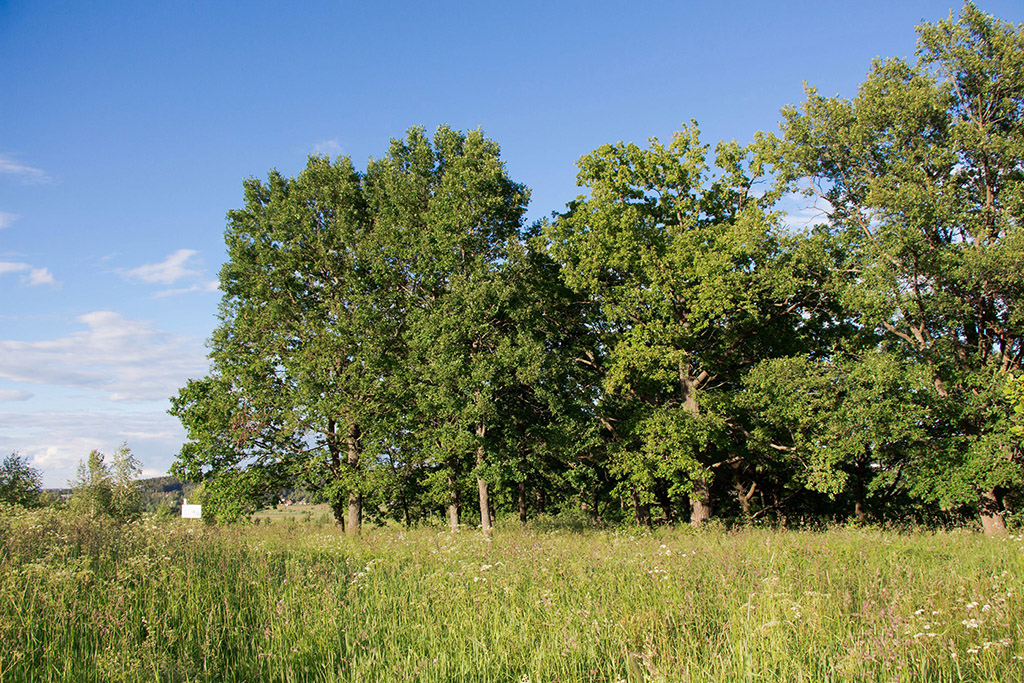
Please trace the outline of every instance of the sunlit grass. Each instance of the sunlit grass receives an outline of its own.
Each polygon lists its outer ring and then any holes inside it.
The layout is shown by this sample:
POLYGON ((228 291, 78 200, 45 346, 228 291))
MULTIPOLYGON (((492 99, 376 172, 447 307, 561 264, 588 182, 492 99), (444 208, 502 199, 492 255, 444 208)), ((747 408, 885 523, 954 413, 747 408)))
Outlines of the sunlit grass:
POLYGON ((996 541, 969 532, 903 533, 838 528, 825 533, 759 530, 693 533, 688 530, 547 532, 500 528, 491 541, 472 531, 369 529, 355 542, 330 525, 288 524, 218 528, 183 522, 116 526, 70 519, 45 511, 0 515, 0 681, 36 681, 629 681, 1024 680, 1021 579, 1024 574, 1024 544, 1019 536, 996 541))

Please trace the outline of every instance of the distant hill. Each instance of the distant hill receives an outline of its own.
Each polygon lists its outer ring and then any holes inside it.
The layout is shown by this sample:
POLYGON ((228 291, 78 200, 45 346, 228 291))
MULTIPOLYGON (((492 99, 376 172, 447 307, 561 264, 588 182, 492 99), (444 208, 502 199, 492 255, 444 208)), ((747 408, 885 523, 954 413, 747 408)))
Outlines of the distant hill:
POLYGON ((155 493, 165 493, 184 490, 186 483, 173 476, 168 475, 164 476, 142 479, 138 482, 144 494, 155 493))

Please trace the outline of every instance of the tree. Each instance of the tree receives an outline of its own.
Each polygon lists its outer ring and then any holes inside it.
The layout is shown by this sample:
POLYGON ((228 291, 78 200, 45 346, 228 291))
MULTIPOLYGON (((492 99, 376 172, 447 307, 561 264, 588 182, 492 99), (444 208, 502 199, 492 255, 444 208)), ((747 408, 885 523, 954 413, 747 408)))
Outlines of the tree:
POLYGON ((384 271, 375 264, 377 250, 372 222, 368 221, 359 177, 347 159, 310 158, 305 170, 293 180, 271 171, 266 184, 252 178, 245 182, 245 208, 229 212, 225 236, 229 257, 221 272, 221 322, 211 341, 212 374, 203 380, 192 380, 172 402, 172 413, 182 419, 190 439, 179 456, 177 472, 196 480, 208 478, 213 499, 219 481, 238 494, 240 481, 256 487, 245 496, 256 499, 289 482, 308 482, 330 503, 339 522, 347 521, 347 531, 357 534, 361 521, 360 467, 366 422, 373 419, 374 402, 387 370, 383 365, 394 326, 389 289, 375 278, 384 271))
POLYGON ((832 233, 854 254, 843 300, 864 328, 876 331, 905 357, 930 369, 933 391, 944 407, 931 437, 943 445, 917 483, 920 493, 947 506, 968 502, 977 503, 986 532, 1004 531, 1004 493, 1024 483, 1020 448, 1008 437, 1009 418, 999 393, 1007 375, 1020 369, 1024 353, 1024 224, 1024 28, 995 20, 968 3, 958 17, 920 26, 917 65, 897 59, 877 61, 853 101, 822 97, 810 88, 802 109, 785 109, 779 175, 821 198, 832 233))
POLYGON ((510 180, 500 158, 499 146, 478 130, 463 134, 441 126, 431 142, 418 127, 410 130, 405 140, 393 140, 387 156, 369 164, 365 184, 368 204, 376 225, 387 235, 385 251, 402 292, 404 363, 404 393, 393 396, 393 404, 404 406, 405 431, 389 435, 408 450, 417 451, 435 474, 447 480, 449 523, 457 529, 462 487, 459 481, 474 473, 483 531, 489 532, 491 526, 488 476, 485 471, 493 452, 493 436, 499 396, 519 360, 511 351, 517 330, 507 311, 515 290, 510 278, 529 194, 525 187, 510 180))
POLYGON ((131 452, 126 443, 122 443, 114 453, 111 471, 111 490, 110 513, 115 519, 124 522, 130 521, 140 518, 142 510, 142 493, 138 479, 141 473, 141 464, 131 452))
MULTIPOLYGON (((348 160, 311 157, 304 172, 292 180, 272 171, 267 182, 245 181, 246 207, 229 213, 226 236, 229 258, 222 271, 221 322, 211 341, 212 373, 206 378, 190 381, 172 401, 171 413, 181 418, 189 437, 174 470, 187 478, 207 480, 211 494, 223 485, 251 499, 283 485, 304 484, 327 500, 350 533, 358 533, 364 498, 372 493, 381 504, 380 491, 367 491, 368 481, 408 483, 409 478, 376 473, 397 466, 445 469, 455 496, 455 481, 485 462, 487 424, 494 412, 490 370, 495 357, 489 329, 501 290, 508 244, 517 240, 527 197, 526 189, 508 179, 496 144, 478 131, 463 134, 441 126, 431 141, 419 127, 410 130, 405 140, 393 140, 387 154, 359 175, 348 160)), ((487 481, 476 477, 484 510, 487 481)))
POLYGON ((26 507, 32 507, 39 504, 42 493, 41 478, 39 471, 32 467, 26 457, 21 456, 16 452, 12 452, 0 465, 0 501, 26 507))
POLYGON ((632 144, 605 145, 579 160, 579 184, 590 190, 545 230, 549 253, 561 264, 566 282, 601 308, 602 319, 598 324, 603 377, 600 410, 612 444, 613 469, 621 479, 624 493, 632 497, 638 520, 650 522, 646 506, 656 498, 671 520, 673 496, 690 496, 692 524, 699 525, 712 515, 712 484, 717 469, 739 457, 729 397, 745 369, 762 358, 785 353, 800 323, 804 301, 800 282, 790 275, 788 238, 775 228, 770 208, 777 196, 752 192, 761 172, 757 155, 730 142, 717 147, 717 173, 713 173, 695 124, 676 134, 668 147, 653 139, 648 150, 632 144))
POLYGON ((104 460, 104 456, 99 450, 92 450, 85 461, 79 461, 76 476, 69 484, 72 489, 70 507, 78 513, 94 518, 106 515, 110 512, 113 489, 110 471, 104 460))
POLYGON ((752 444, 770 455, 774 448, 779 470, 791 472, 800 487, 826 494, 833 499, 844 497, 853 505, 850 511, 859 522, 867 519, 870 506, 879 518, 898 494, 911 490, 932 453, 929 427, 934 420, 934 410, 928 395, 929 379, 925 369, 876 348, 857 353, 838 353, 822 358, 803 356, 770 359, 758 364, 745 376, 739 402, 748 408, 754 425, 749 436, 752 444))
POLYGON ((121 522, 133 521, 141 515, 141 493, 137 479, 141 469, 139 461, 135 458, 126 444, 122 444, 115 452, 112 466, 106 463, 104 454, 94 449, 85 461, 79 461, 76 479, 71 481, 72 495, 70 504, 72 509, 93 518, 107 516, 121 522))

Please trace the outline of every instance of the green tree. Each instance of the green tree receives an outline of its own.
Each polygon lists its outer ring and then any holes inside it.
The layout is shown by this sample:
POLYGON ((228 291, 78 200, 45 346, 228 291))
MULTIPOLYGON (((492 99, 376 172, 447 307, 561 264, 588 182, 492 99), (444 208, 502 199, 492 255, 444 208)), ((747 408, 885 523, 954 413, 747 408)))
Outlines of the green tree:
POLYGON ((32 467, 26 457, 20 456, 16 451, 5 458, 0 466, 0 501, 27 507, 32 507, 39 504, 42 495, 41 476, 38 470, 32 467))
POLYGON ((245 208, 229 212, 225 237, 229 258, 221 272, 221 323, 211 339, 212 375, 189 383, 172 402, 171 412, 182 420, 190 439, 179 455, 176 472, 192 480, 209 479, 212 498, 220 488, 249 500, 258 499, 277 487, 303 481, 321 493, 350 533, 358 533, 362 518, 361 459, 367 422, 374 419, 375 400, 388 371, 384 363, 397 324, 390 298, 394 290, 377 278, 388 269, 379 267, 375 228, 368 219, 359 176, 348 159, 310 158, 303 173, 291 180, 272 170, 266 183, 251 178, 245 182, 245 208))
POLYGON ((447 479, 449 522, 457 529, 463 488, 459 480, 475 479, 483 531, 489 532, 491 524, 487 466, 493 458, 493 438, 499 395, 522 359, 523 350, 512 341, 518 331, 507 312, 516 290, 510 279, 528 197, 526 188, 510 179, 500 158, 499 146, 478 130, 463 134, 442 125, 430 141, 419 127, 411 129, 404 140, 393 140, 386 156, 370 163, 366 178, 366 197, 376 225, 389 237, 385 250, 403 293, 404 327, 401 337, 407 354, 402 368, 404 389, 391 397, 393 405, 403 406, 405 430, 391 430, 390 438, 418 454, 437 480, 447 479))
POLYGON ((898 357, 875 348, 859 353, 844 353, 825 358, 798 356, 766 360, 753 368, 744 378, 739 403, 747 408, 754 424, 749 435, 752 445, 777 462, 774 471, 789 471, 797 487, 826 494, 833 499, 843 497, 850 501, 855 519, 865 521, 871 509, 880 519, 899 494, 912 491, 921 471, 933 453, 929 427, 936 419, 928 391, 930 384, 927 370, 919 365, 903 362, 898 357))
POLYGON ((1010 439, 1008 415, 1000 394, 1006 375, 1019 370, 1024 353, 1024 233, 1024 27, 1002 23, 966 3, 959 17, 920 26, 917 65, 894 59, 876 61, 854 100, 822 97, 810 88, 802 109, 785 109, 779 175, 821 198, 832 232, 852 253, 843 299, 862 327, 876 331, 905 357, 929 368, 933 390, 944 406, 931 438, 942 445, 917 483, 920 493, 947 506, 969 502, 977 504, 987 533, 1004 531, 1003 495, 1024 483, 1020 448, 1010 439))
POLYGON ((785 353, 801 318, 804 290, 790 271, 788 238, 777 229, 770 209, 777 196, 752 191, 762 172, 756 154, 731 143, 719 144, 713 170, 695 124, 676 134, 667 147, 654 139, 647 150, 632 144, 605 145, 579 160, 578 182, 590 190, 570 205, 570 210, 545 229, 549 252, 562 266, 566 282, 601 308, 599 365, 603 373, 599 417, 609 430, 614 470, 622 481, 623 493, 632 496, 639 521, 645 521, 647 504, 657 497, 671 520, 673 495, 690 495, 692 524, 699 525, 712 516, 712 482, 719 467, 739 457, 728 398, 745 368, 764 357, 785 353))
POLYGON ((110 514, 116 519, 123 522, 134 520, 140 518, 142 511, 142 493, 138 479, 141 473, 141 464, 131 452, 126 443, 122 443, 120 447, 114 452, 111 467, 111 489, 110 514))
POLYGON ((112 477, 108 466, 105 462, 105 457, 99 450, 92 450, 85 461, 79 462, 75 479, 69 482, 72 492, 70 507, 74 512, 94 518, 109 515, 113 493, 112 477))

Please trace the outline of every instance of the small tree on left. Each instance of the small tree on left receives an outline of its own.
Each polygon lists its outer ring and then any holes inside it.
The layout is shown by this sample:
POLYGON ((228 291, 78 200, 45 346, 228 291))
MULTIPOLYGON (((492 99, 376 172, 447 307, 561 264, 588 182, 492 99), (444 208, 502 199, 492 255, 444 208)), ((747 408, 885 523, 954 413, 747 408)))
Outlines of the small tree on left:
POLYGON ((26 507, 30 507, 39 504, 41 495, 41 476, 38 470, 32 467, 26 458, 13 451, 0 465, 0 502, 10 503, 26 507))

